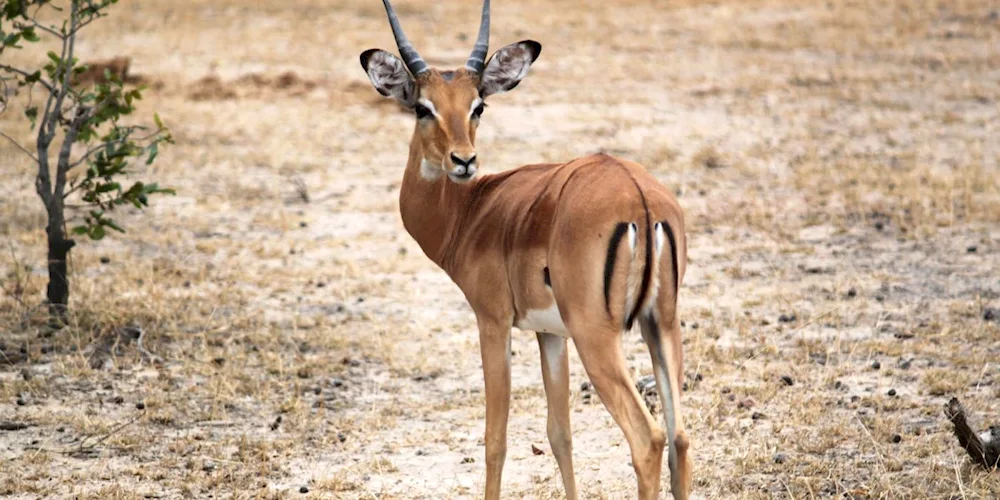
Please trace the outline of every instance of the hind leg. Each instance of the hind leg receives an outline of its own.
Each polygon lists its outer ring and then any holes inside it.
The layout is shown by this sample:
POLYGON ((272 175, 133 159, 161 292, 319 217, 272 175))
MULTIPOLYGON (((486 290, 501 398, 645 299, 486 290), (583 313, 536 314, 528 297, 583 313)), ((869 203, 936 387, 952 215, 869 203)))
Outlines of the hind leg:
POLYGON ((691 489, 692 472, 688 452, 689 443, 684 428, 680 403, 680 387, 683 376, 681 342, 679 322, 675 317, 670 326, 662 332, 655 317, 650 314, 640 319, 642 334, 650 352, 658 389, 663 407, 663 414, 667 429, 668 447, 668 464, 671 475, 671 491, 676 500, 686 499, 691 489))
POLYGON ((586 331, 570 329, 582 362, 600 398, 623 432, 630 447, 633 465, 636 472, 640 499, 653 499, 658 498, 665 434, 650 415, 629 374, 620 341, 620 329, 610 325, 604 325, 600 328, 586 331))
POLYGON ((577 496, 572 459, 572 438, 570 422, 569 391, 569 377, 567 339, 554 334, 536 333, 541 353, 541 363, 548 408, 547 430, 548 438, 562 477, 567 499, 575 500, 577 496))

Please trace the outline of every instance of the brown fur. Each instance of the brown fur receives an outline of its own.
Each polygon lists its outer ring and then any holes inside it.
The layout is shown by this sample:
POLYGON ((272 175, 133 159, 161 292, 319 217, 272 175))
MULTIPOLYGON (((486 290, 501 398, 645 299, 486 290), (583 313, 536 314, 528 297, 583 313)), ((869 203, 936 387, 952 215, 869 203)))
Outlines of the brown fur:
MULTIPOLYGON (((478 76, 461 68, 449 79, 434 69, 417 78, 418 97, 432 102, 438 118, 417 120, 399 198, 403 224, 429 258, 445 270, 464 293, 476 315, 479 327, 486 389, 486 498, 498 498, 505 452, 510 390, 509 344, 511 327, 533 310, 544 310, 557 303, 562 319, 602 400, 624 431, 631 448, 641 499, 658 496, 664 445, 670 444, 672 486, 674 498, 686 498, 691 486, 689 443, 680 414, 680 382, 683 373, 679 321, 676 314, 677 290, 686 266, 686 242, 683 213, 674 196, 640 165, 600 153, 561 164, 537 164, 459 182, 444 174, 455 167, 447 159, 452 152, 472 156, 478 119, 469 119, 469 109, 478 97, 478 76), (631 382, 620 347, 621 328, 630 313, 645 315, 648 330, 644 332, 655 365, 668 375, 657 382, 670 407, 664 409, 676 423, 673 436, 667 436, 651 417, 631 382), (636 249, 624 244, 612 246, 616 258, 608 259, 609 239, 614 228, 623 222, 636 224, 636 249), (654 223, 666 222, 676 237, 675 248, 662 250, 655 260, 652 252, 654 223), (610 299, 604 297, 605 280, 609 280, 610 299), (642 275, 641 284, 629 276, 642 275), (604 276, 606 261, 611 274, 604 276)), ((572 466, 565 339, 539 331, 539 345, 543 352, 543 373, 549 406, 549 435, 569 498, 577 498, 572 466), (561 357, 553 364, 546 352, 561 357)))

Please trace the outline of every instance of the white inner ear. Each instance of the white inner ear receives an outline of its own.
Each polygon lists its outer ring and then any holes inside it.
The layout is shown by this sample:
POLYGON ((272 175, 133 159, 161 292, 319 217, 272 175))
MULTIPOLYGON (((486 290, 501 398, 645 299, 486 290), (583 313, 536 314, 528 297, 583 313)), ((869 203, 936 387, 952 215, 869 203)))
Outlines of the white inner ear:
POLYGON ((483 77, 484 89, 487 95, 505 92, 512 86, 524 78, 528 73, 532 60, 530 51, 518 45, 504 47, 493 57, 485 69, 483 77))
POLYGON ((410 102, 415 87, 401 60, 386 52, 381 51, 372 54, 368 67, 368 74, 373 85, 381 92, 404 102, 410 102))

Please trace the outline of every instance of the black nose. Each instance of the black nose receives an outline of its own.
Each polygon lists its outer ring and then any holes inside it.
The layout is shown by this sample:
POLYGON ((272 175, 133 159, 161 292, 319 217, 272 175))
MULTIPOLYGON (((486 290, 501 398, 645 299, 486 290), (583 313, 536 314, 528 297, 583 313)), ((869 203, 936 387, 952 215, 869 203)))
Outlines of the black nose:
POLYGON ((474 154, 467 159, 462 159, 455 154, 453 152, 450 156, 453 163, 457 166, 463 166, 467 167, 474 163, 476 159, 476 155, 474 154))

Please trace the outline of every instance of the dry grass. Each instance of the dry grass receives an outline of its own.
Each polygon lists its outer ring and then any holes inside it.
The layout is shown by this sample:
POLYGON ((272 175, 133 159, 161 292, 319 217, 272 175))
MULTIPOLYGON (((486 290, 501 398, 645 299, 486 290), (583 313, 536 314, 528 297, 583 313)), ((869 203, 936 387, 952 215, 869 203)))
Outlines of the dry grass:
MULTIPOLYGON (((1000 299, 1000 175, 1000 74, 998 9, 991 1, 731 0, 657 2, 494 2, 494 47, 533 36, 546 51, 518 91, 497 97, 484 118, 477 148, 492 170, 603 151, 641 161, 678 192, 690 223, 690 265, 682 300, 688 385, 684 400, 696 464, 696 489, 703 498, 997 498, 1000 477, 971 468, 942 417, 943 404, 954 394, 988 423, 1000 422, 1000 323, 982 318, 1000 299)), ((51 336, 42 335, 39 305, 45 287, 43 221, 28 165, 9 144, 0 143, 0 281, 7 291, 0 294, 0 420, 31 424, 27 429, 0 433, 0 494, 22 497, 295 497, 302 486, 325 498, 468 498, 482 494, 483 395, 474 320, 460 293, 403 232, 395 202, 412 119, 372 90, 357 64, 357 53, 370 47, 393 48, 380 5, 375 1, 299 0, 288 2, 189 1, 126 2, 79 43, 83 60, 131 57, 130 73, 154 85, 140 114, 159 112, 179 140, 143 175, 177 188, 179 196, 158 200, 146 214, 125 214, 128 235, 78 246, 73 255, 75 323, 51 336), (140 325, 148 355, 118 330, 140 325)), ((514 396, 504 488, 510 498, 560 498, 563 490, 545 438, 545 413, 535 343, 531 335, 514 335, 514 396)), ((577 479, 586 498, 628 498, 634 495, 627 445, 604 409, 573 392, 577 479)), ((478 8, 470 2, 397 1, 412 41, 434 65, 459 65, 466 55, 478 8)), ((637 333, 623 340, 635 373, 651 371, 637 333)), ((3 116, 4 131, 27 142, 30 135, 16 105, 3 116)), ((571 370, 575 388, 586 376, 573 354, 571 370)), ((36 51, 12 55, 14 64, 45 57, 36 51)))

